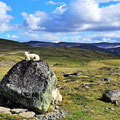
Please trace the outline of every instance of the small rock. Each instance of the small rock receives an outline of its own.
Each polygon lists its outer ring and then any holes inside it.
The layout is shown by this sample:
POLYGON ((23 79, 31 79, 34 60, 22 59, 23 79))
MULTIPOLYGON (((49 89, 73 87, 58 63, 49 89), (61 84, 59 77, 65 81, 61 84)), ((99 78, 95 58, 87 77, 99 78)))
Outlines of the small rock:
POLYGON ((55 106, 53 105, 51 105, 50 108, 53 112, 55 110, 55 106))
POLYGON ((94 82, 94 80, 90 80, 89 82, 94 82))
POLYGON ((81 74, 81 72, 76 73, 77 76, 80 76, 81 74))
POLYGON ((102 100, 107 102, 111 102, 116 104, 118 102, 116 101, 120 99, 120 92, 116 90, 109 90, 105 91, 105 92, 102 96, 102 100))
POLYGON ((70 82, 70 80, 63 80, 63 82, 68 83, 66 82, 70 82))
POLYGON ((68 87, 69 94, 73 89, 71 87, 68 87))
POLYGON ((114 68, 120 70, 120 66, 117 66, 114 68))
POLYGON ((108 78, 104 77, 106 78, 101 78, 103 82, 104 81, 110 81, 110 78, 108 78))
POLYGON ((65 77, 76 76, 80 76, 81 74, 81 72, 77 72, 73 73, 70 73, 62 75, 65 77))
POLYGON ((10 109, 11 108, 0 107, 0 113, 2 113, 11 114, 10 109))
POLYGON ((75 90, 79 90, 79 87, 74 87, 75 90))
POLYGON ((20 113, 19 116, 27 118, 31 118, 35 116, 35 113, 33 112, 22 112, 24 113, 20 113))
POLYGON ((12 109, 10 110, 12 114, 18 114, 23 112, 27 112, 29 110, 25 109, 12 109))
POLYGON ((36 115, 36 119, 43 120, 41 119, 45 116, 43 115, 36 115))
POLYGON ((109 108, 113 111, 115 110, 113 107, 109 108))
POLYGON ((69 74, 64 74, 63 76, 65 77, 69 77, 71 75, 69 74))
POLYGON ((91 84, 89 83, 83 83, 82 85, 84 86, 89 85, 91 84))
POLYGON ((62 64, 57 63, 50 66, 57 66, 62 64))
POLYGON ((108 110, 108 108, 105 109, 108 110))
POLYGON ((56 85, 58 86, 56 87, 60 89, 62 87, 60 85, 56 85))
POLYGON ((77 80, 64 80, 62 81, 66 83, 71 82, 77 82, 77 80))
POLYGON ((120 76, 120 73, 112 73, 113 76, 120 76))
POLYGON ((58 107, 56 104, 55 109, 59 109, 59 105, 58 107))
POLYGON ((90 87, 86 86, 84 87, 87 89, 90 87))

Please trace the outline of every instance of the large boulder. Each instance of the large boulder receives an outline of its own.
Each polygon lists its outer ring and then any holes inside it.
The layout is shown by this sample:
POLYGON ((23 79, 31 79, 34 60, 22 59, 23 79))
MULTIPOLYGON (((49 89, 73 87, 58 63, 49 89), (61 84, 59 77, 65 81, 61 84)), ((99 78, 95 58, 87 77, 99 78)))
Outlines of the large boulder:
POLYGON ((12 67, 10 71, 6 74, 0 83, 0 94, 9 99, 24 106, 29 109, 34 111, 40 113, 47 111, 51 103, 52 99, 52 90, 55 89, 56 83, 57 83, 57 79, 53 71, 49 68, 48 64, 43 61, 28 61, 24 60, 22 61, 21 61, 12 67))

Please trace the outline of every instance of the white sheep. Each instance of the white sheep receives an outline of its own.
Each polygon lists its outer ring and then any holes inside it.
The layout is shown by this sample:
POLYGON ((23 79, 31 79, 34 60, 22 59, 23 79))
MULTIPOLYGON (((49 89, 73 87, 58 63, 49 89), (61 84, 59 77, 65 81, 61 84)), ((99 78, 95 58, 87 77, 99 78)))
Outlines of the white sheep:
POLYGON ((40 59, 39 55, 35 54, 30 54, 29 52, 25 52, 24 55, 25 55, 25 59, 28 60, 39 61, 40 59))
POLYGON ((57 94, 56 102, 60 101, 61 103, 62 101, 62 96, 59 92, 59 94, 57 94))
POLYGON ((52 91, 52 101, 53 103, 52 104, 58 103, 60 101, 61 103, 62 99, 62 96, 57 88, 56 89, 52 91))

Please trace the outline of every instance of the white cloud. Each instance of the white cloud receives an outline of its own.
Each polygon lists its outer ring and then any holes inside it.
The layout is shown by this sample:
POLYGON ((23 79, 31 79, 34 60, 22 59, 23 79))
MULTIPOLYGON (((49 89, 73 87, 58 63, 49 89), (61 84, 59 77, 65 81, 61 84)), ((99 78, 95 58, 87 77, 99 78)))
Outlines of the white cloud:
POLYGON ((23 12, 22 15, 24 18, 24 25, 27 26, 28 29, 37 30, 42 30, 45 28, 43 27, 44 21, 45 23, 48 18, 48 15, 44 12, 38 11, 33 14, 29 14, 29 16, 27 13, 23 12))
POLYGON ((120 36, 120 31, 115 31, 113 32, 95 32, 93 33, 89 32, 91 33, 86 32, 82 33, 82 32, 78 34, 74 35, 76 34, 72 34, 69 38, 67 35, 64 37, 63 37, 62 41, 66 41, 77 42, 86 43, 101 42, 117 42, 119 40, 120 36))
POLYGON ((9 15, 8 16, 7 11, 11 11, 11 8, 5 4, 5 3, 0 1, 0 33, 2 33, 6 31, 11 29, 11 25, 10 27, 9 23, 12 18, 13 17, 9 15))
POLYGON ((49 33, 45 33, 43 34, 42 35, 42 39, 46 41, 56 42, 60 41, 60 37, 58 35, 51 33, 53 34, 49 33))
MULTIPOLYGON (((65 16, 70 17, 74 17, 74 19, 76 19, 81 22, 90 22, 90 21, 92 22, 100 20, 101 16, 101 9, 99 7, 98 3, 95 2, 95 0, 72 0, 72 1, 69 6, 67 11, 67 15, 65 16), (68 16, 69 15, 71 16, 68 16)), ((70 19, 69 17, 68 19, 70 19)))
MULTIPOLYGON (((55 41, 55 38, 58 42, 60 40, 60 36, 52 36, 56 34, 53 33, 67 33, 71 34, 71 32, 75 33, 79 32, 78 33, 85 31, 89 31, 96 32, 96 36, 94 35, 89 35, 88 37, 84 36, 85 37, 75 36, 70 38, 71 40, 75 41, 79 40, 91 42, 92 40, 97 41, 99 41, 104 40, 102 41, 110 40, 114 41, 116 39, 114 38, 118 39, 117 37, 113 36, 114 37, 109 37, 113 34, 109 32, 113 32, 115 36, 118 33, 115 32, 120 30, 120 3, 115 4, 100 8, 99 5, 98 0, 71 0, 70 4, 68 5, 61 5, 55 9, 52 13, 48 15, 48 14, 44 12, 38 11, 32 14, 24 13, 22 13, 22 14, 24 18, 24 22, 23 25, 25 29, 26 27, 26 31, 31 31, 33 34, 34 32, 33 36, 35 35, 35 38, 40 39, 42 37, 47 40, 51 40, 55 41), (46 32, 46 34, 40 37, 41 36, 36 36, 40 33, 38 32, 46 32), (102 30, 103 32, 104 30, 105 34, 103 34, 102 30), (107 30, 109 34, 109 35, 106 32, 107 30)), ((64 37, 63 41, 66 40, 70 39, 68 38, 70 37, 64 37)), ((103 1, 105 0, 101 0, 103 1)))
POLYGON ((15 35, 13 35, 7 34, 7 38, 10 39, 11 39, 15 40, 19 38, 19 36, 15 35))
POLYGON ((30 40, 35 41, 40 41, 53 42, 57 42, 62 40, 60 38, 61 34, 52 33, 44 32, 37 32, 27 31, 23 31, 25 32, 20 35, 24 38, 21 39, 24 41, 29 41, 27 40, 32 41, 30 40))
POLYGON ((65 4, 63 3, 65 2, 55 2, 52 0, 50 0, 46 2, 46 4, 55 5, 65 4))
POLYGON ((24 19, 24 25, 32 30, 39 30, 51 32, 74 32, 86 30, 92 27, 91 26, 91 25, 97 23, 95 22, 99 22, 101 19, 101 9, 99 7, 98 3, 93 0, 72 0, 68 6, 66 5, 62 5, 59 7, 57 7, 55 11, 53 11, 51 15, 47 15, 45 12, 42 16, 41 13, 43 12, 38 11, 38 16, 36 16, 36 13, 32 14, 23 13, 24 19), (44 29, 41 29, 42 28, 44 29))
POLYGON ((62 15, 67 9, 67 5, 62 5, 58 7, 51 13, 54 15, 62 15))
POLYGON ((111 2, 109 1, 119 2, 120 0, 97 0, 97 2, 102 3, 111 2))

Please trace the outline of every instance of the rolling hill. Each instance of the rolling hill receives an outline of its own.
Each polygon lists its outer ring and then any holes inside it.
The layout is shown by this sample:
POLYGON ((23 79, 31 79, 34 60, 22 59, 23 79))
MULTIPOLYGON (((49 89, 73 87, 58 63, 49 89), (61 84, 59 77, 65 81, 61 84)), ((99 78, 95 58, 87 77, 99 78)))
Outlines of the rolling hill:
MULTIPOLYGON (((71 43, 60 43, 60 45, 62 44, 62 47, 58 46, 60 47, 55 46, 43 47, 44 46, 40 47, 35 47, 27 45, 23 43, 21 43, 14 41, 2 39, 0 39, 0 51, 1 53, 5 52, 22 51, 27 51, 34 52, 38 54, 44 59, 60 59, 60 61, 64 60, 68 60, 71 59, 70 62, 71 60, 74 61, 72 60, 79 61, 86 61, 95 60, 104 59, 117 58, 117 56, 104 53, 103 52, 101 47, 101 49, 91 45, 86 44, 80 47, 84 46, 85 49, 91 48, 88 50, 87 50, 71 47, 64 47, 63 44, 68 44, 70 45, 71 43), (96 49, 91 49, 94 47, 96 49), (100 51, 102 52, 99 52, 100 51)), ((74 47, 78 47, 80 46, 76 46, 74 47)), ((76 43, 74 44, 73 42, 74 46, 76 43)))

